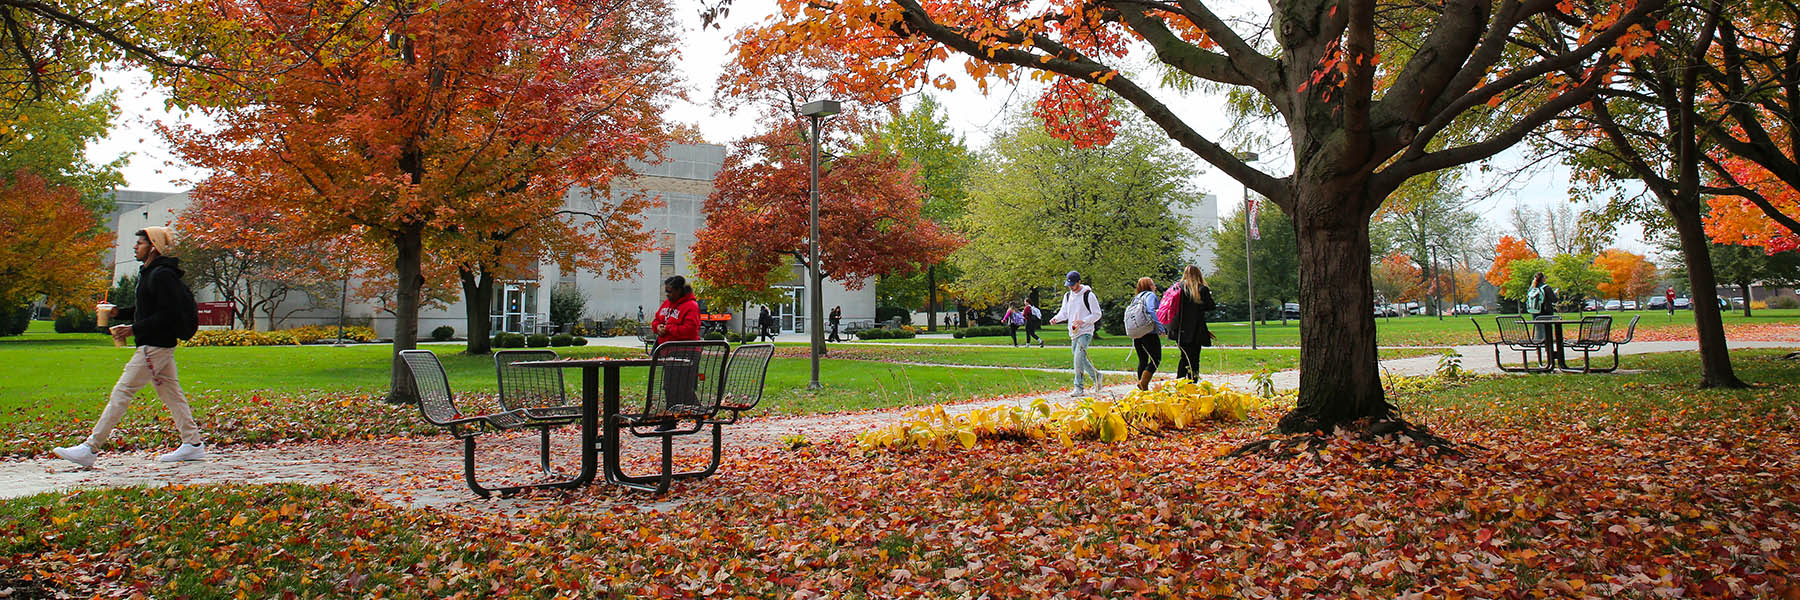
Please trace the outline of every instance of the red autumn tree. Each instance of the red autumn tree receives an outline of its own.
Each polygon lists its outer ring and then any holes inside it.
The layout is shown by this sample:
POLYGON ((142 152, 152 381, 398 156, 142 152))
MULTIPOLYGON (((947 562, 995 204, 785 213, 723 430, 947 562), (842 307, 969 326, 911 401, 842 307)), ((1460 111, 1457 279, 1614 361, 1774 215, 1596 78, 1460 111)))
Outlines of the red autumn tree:
MULTIPOLYGON (((740 35, 733 71, 740 86, 756 86, 772 57, 824 49, 844 57, 831 79, 836 90, 881 102, 926 85, 954 85, 937 67, 954 57, 980 85, 1009 84, 1030 76, 1051 81, 1065 99, 1039 109, 1088 110, 1091 87, 1099 86, 1145 114, 1183 147, 1293 215, 1298 239, 1302 320, 1299 401, 1279 425, 1283 432, 1312 432, 1393 415, 1378 378, 1368 222, 1390 193, 1414 176, 1494 157, 1558 114, 1591 98, 1625 56, 1646 53, 1647 17, 1664 6, 1664 0, 1617 3, 1550 2, 1497 4, 1475 0, 1394 3, 1371 0, 1276 0, 1246 16, 1238 4, 1211 1, 1149 2, 1125 0, 1018 2, 1007 0, 778 0, 776 17, 740 35), (1263 171, 1170 108, 1185 92, 1204 85, 1226 86, 1255 99, 1288 135, 1289 166, 1263 171), (1514 106, 1528 107, 1502 119, 1493 116, 1514 106), (1142 68, 1142 57, 1155 57, 1158 68, 1142 68)), ((1084 142, 1105 140, 1105 125, 1072 113, 1052 123, 1084 142)))
MULTIPOLYGON (((713 286, 758 289, 770 280, 770 273, 796 261, 804 266, 808 263, 810 147, 806 140, 784 129, 738 142, 715 178, 715 190, 704 205, 707 220, 692 250, 696 274, 713 286)), ((856 290, 869 278, 942 261, 955 247, 958 240, 921 215, 924 193, 915 169, 895 154, 872 147, 840 155, 820 167, 820 272, 856 290)))
POLYGON ((181 233, 183 267, 237 308, 236 318, 245 329, 256 329, 260 312, 271 329, 279 326, 281 305, 292 295, 329 280, 341 279, 345 269, 334 250, 358 243, 351 234, 316 230, 313 222, 292 211, 283 211, 267 202, 259 202, 254 186, 226 184, 232 180, 215 178, 203 181, 190 193, 190 202, 175 224, 181 233))
POLYGON ((1524 240, 1509 235, 1501 237, 1495 249, 1495 257, 1491 266, 1485 277, 1486 281, 1497 287, 1504 286, 1512 277, 1511 263, 1517 260, 1534 258, 1538 258, 1538 254, 1532 250, 1524 240))
POLYGON ((1704 218, 1705 232, 1713 243, 1740 245, 1760 248, 1770 255, 1800 248, 1800 236, 1781 220, 1772 218, 1770 214, 1800 216, 1800 193, 1784 181, 1769 174, 1766 168, 1741 158, 1726 158, 1722 167, 1733 173, 1735 181, 1744 194, 1713 196, 1707 200, 1708 210, 1704 218))
POLYGON ((69 187, 48 185, 43 178, 28 171, 0 174, 0 309, 9 312, 39 294, 46 294, 51 304, 65 307, 85 305, 105 289, 108 276, 103 259, 112 248, 112 238, 108 231, 97 227, 95 215, 83 205, 78 191, 69 187))
POLYGON ((1593 261, 1593 266, 1607 274, 1607 280, 1600 282, 1597 286, 1603 297, 1621 299, 1636 298, 1648 295, 1653 292, 1658 282, 1658 276, 1654 265, 1643 256, 1619 249, 1607 249, 1598 254, 1593 261))
MULTIPOLYGON (((624 239, 614 246, 593 221, 551 223, 540 218, 559 209, 572 186, 601 189, 633 159, 651 158, 665 136, 660 113, 673 95, 673 28, 666 3, 655 0, 463 0, 386 2, 274 0, 211 3, 219 34, 205 39, 198 59, 226 73, 177 72, 166 77, 177 101, 207 112, 219 123, 215 131, 171 130, 177 150, 192 163, 212 169, 220 185, 250 185, 261 191, 255 200, 303 215, 325 230, 348 231, 354 226, 391 251, 396 352, 414 347, 426 262, 451 265, 480 260, 463 254, 475 246, 462 239, 538 225, 589 234, 563 248, 592 243, 597 253, 639 251, 641 239, 624 239)), ((637 203, 603 211, 627 224, 637 203)))

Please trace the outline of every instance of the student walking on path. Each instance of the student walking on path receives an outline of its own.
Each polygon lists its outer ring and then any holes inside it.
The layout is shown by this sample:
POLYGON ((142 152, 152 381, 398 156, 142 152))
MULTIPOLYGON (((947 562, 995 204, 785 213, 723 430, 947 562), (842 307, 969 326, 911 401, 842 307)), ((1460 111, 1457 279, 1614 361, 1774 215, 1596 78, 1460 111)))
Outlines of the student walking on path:
POLYGON ((1023 313, 1023 309, 1017 307, 1009 306, 1003 317, 1003 321, 1007 325, 1012 341, 1012 345, 1015 347, 1019 346, 1018 334, 1020 327, 1025 324, 1025 318, 1023 313))
POLYGON ((74 446, 54 448, 56 455, 86 468, 92 467, 99 449, 103 448, 137 392, 147 384, 153 386, 159 398, 169 410, 182 442, 178 448, 158 457, 163 462, 198 460, 205 458, 204 439, 179 384, 174 352, 178 339, 190 339, 197 329, 197 308, 191 292, 181 280, 183 273, 176 258, 164 256, 174 243, 172 233, 167 227, 148 227, 136 232, 134 255, 142 264, 136 291, 137 306, 109 310, 108 317, 132 321, 132 325, 116 325, 109 330, 116 341, 135 336, 136 348, 112 391, 110 399, 87 440, 74 446))
POLYGON ((1199 268, 1189 264, 1185 269, 1180 283, 1181 289, 1173 323, 1169 326, 1169 334, 1177 343, 1180 354, 1177 377, 1197 381, 1199 377, 1198 361, 1203 347, 1212 345, 1212 338, 1205 315, 1217 307, 1199 268))
POLYGON ((1023 316, 1025 330, 1026 334, 1025 343, 1028 347, 1033 340, 1036 339, 1040 348, 1044 346, 1043 339, 1037 334, 1042 322, 1041 311, 1029 302, 1024 303, 1023 316))
POLYGON ((1064 296, 1061 308, 1051 319, 1050 323, 1068 323, 1075 374, 1073 396, 1081 396, 1086 394, 1084 375, 1091 374, 1096 390, 1102 386, 1102 376, 1086 354, 1101 316, 1100 305, 1091 288, 1082 284, 1080 274, 1076 271, 1070 271, 1066 278, 1067 291, 1064 296))
POLYGON ((1131 321, 1140 320, 1149 324, 1149 328, 1133 339, 1134 353, 1137 357, 1138 389, 1147 391, 1151 380, 1158 369, 1162 356, 1161 336, 1166 332, 1165 327, 1155 320, 1160 301, 1160 295, 1156 292, 1154 280, 1148 277, 1139 278, 1136 287, 1136 295, 1127 310, 1136 312, 1139 317, 1127 317, 1128 333, 1131 321))
POLYGON ((841 342, 839 330, 842 315, 841 306, 834 306, 829 315, 830 334, 827 342, 841 342))

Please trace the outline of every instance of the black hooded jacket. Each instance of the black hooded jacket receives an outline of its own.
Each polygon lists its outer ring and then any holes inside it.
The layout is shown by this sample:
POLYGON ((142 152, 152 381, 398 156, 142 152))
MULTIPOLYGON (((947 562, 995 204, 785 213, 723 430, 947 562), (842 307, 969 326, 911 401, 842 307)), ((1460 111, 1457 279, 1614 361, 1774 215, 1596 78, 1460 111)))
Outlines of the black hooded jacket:
POLYGON ((176 258, 159 256, 141 267, 136 292, 136 306, 117 308, 116 319, 131 321, 136 345, 171 348, 177 345, 178 337, 189 324, 197 321, 191 293, 181 279, 183 272, 176 258))

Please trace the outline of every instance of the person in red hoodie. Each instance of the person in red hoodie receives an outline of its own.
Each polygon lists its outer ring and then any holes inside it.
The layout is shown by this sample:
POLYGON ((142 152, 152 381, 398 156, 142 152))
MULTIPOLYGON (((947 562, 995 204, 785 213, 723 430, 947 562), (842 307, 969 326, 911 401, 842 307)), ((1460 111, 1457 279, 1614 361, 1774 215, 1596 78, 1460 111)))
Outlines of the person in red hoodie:
POLYGON ((666 299, 656 312, 651 325, 657 336, 657 344, 673 341, 691 341, 700 339, 700 328, 699 311, 696 299, 691 288, 682 276, 673 276, 664 281, 666 299))
MULTIPOLYGON (((682 276, 673 276, 664 281, 666 299, 656 312, 651 325, 657 336, 657 345, 671 342, 700 340, 699 308, 692 289, 682 276)), ((663 368, 663 389, 664 399, 671 413, 681 413, 681 405, 698 405, 698 389, 703 382, 699 381, 697 365, 690 362, 684 365, 673 364, 663 368)), ((676 422, 670 421, 658 427, 659 431, 675 428, 676 422)))

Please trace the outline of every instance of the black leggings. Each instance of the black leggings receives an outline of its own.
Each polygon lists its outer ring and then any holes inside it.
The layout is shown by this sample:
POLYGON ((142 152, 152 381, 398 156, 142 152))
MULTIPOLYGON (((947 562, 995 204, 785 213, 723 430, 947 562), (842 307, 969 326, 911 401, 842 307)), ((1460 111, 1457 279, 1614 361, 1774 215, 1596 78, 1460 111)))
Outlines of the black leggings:
POLYGON ((1021 325, 1013 324, 1008 325, 1013 347, 1019 345, 1018 338, 1018 332, 1021 325))
POLYGON ((1177 378, 1188 379, 1198 381, 1198 363, 1203 345, 1196 342, 1192 344, 1182 344, 1178 346, 1181 354, 1178 364, 1177 378))
POLYGON ((1136 373, 1140 375, 1146 372, 1154 373, 1159 366, 1162 356, 1162 347, 1159 336, 1154 333, 1150 333, 1135 339, 1133 343, 1138 362, 1136 373))

